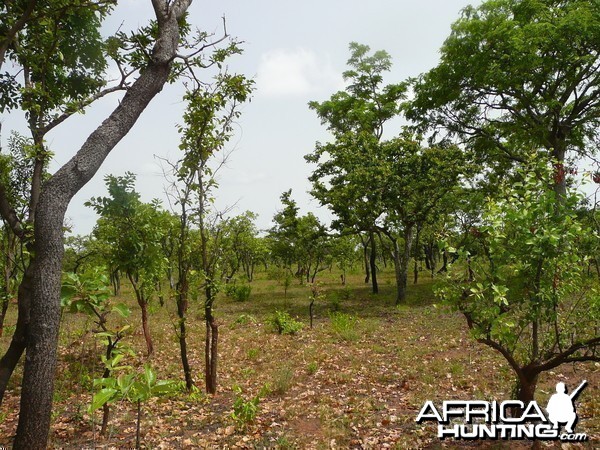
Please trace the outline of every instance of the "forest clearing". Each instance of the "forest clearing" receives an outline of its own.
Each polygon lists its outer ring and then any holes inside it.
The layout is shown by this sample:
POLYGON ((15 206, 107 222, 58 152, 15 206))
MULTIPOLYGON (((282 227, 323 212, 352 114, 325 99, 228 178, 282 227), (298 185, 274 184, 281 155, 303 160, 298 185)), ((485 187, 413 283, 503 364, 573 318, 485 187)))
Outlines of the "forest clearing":
POLYGON ((342 9, 333 2, 264 2, 168 0, 8 0, 0 3, 0 323, 0 450, 202 448, 292 449, 599 448, 600 419, 600 0, 443 0, 433 15, 427 2, 381 2, 380 8, 355 0, 342 9))
MULTIPOLYGON (((324 275, 324 298, 316 305, 314 329, 308 327, 309 286, 293 284, 285 297, 282 285, 259 274, 248 302, 237 302, 222 296, 218 309, 220 326, 219 391, 213 398, 200 392, 185 393, 153 399, 144 405, 142 428, 143 448, 278 448, 282 449, 375 448, 442 448, 432 424, 415 424, 416 416, 426 400, 440 402, 446 399, 510 399, 514 383, 509 369, 494 351, 472 340, 462 317, 434 304, 431 294, 432 281, 424 277, 410 292, 405 306, 394 307, 392 273, 385 273, 379 297, 371 294, 359 275, 350 275, 347 286, 341 286, 337 272, 324 275), (277 310, 286 311, 305 325, 296 335, 278 335, 267 319, 277 310), (260 394, 256 414, 250 422, 241 424, 233 418, 236 385, 242 389, 241 397, 247 401, 260 394), (330 316, 337 311, 349 317, 335 328, 330 316)), ((61 332, 60 359, 50 448, 127 448, 135 444, 135 406, 125 401, 116 404, 107 439, 99 435, 100 412, 93 417, 86 410, 92 396, 92 379, 101 375, 100 349, 82 315, 69 316, 61 332)), ((540 379, 540 404, 545 404, 553 389, 555 380, 587 377, 590 384, 578 408, 580 429, 584 429, 592 442, 600 437, 600 389, 600 366, 592 363, 580 367, 564 366, 540 379)), ((177 315, 169 301, 162 307, 154 305, 152 330, 157 351, 150 361, 160 378, 181 379, 181 371, 174 327, 177 315)), ((200 369, 203 361, 203 321, 200 310, 190 313, 190 364, 200 369)), ((8 395, 3 408, 0 436, 9 436, 15 431, 18 396, 8 395)), ((135 365, 139 368, 145 363, 143 335, 139 330, 133 336, 136 352, 135 365)), ((486 448, 520 448, 516 442, 490 443, 486 448)), ((465 448, 466 442, 445 442, 443 448, 465 448)), ((132 305, 136 302, 129 293, 124 293, 132 305)), ((8 445, 9 439, 0 440, 0 445, 8 445)), ((2 350, 8 340, 2 337, 2 350)), ((201 369, 194 375, 200 380, 201 369)), ((138 316, 129 319, 139 323, 138 316)))

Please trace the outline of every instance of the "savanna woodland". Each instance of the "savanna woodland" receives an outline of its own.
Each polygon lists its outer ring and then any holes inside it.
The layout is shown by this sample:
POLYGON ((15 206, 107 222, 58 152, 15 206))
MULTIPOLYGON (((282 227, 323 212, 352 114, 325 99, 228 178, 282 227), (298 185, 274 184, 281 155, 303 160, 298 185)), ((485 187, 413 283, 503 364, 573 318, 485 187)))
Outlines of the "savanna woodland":
POLYGON ((114 11, 116 0, 3 0, 0 5, 0 109, 4 117, 21 114, 28 132, 3 128, 0 168, 0 447, 30 450, 52 448, 457 448, 598 447, 600 432, 600 218, 597 200, 600 182, 600 0, 488 0, 460 12, 440 50, 439 63, 429 71, 399 83, 386 82, 394 56, 360 43, 350 42, 342 89, 305 106, 330 137, 306 150, 311 196, 334 217, 330 223, 302 209, 292 189, 281 192, 270 229, 259 228, 256 213, 217 208, 218 189, 243 111, 258 87, 251 76, 228 69, 248 45, 231 36, 225 19, 216 18, 214 31, 197 30, 188 0, 144 0, 154 19, 134 30, 105 35, 101 27, 114 11), (559 380, 573 390, 583 379, 589 383, 577 398, 578 432, 587 434, 586 442, 566 443, 530 439, 469 441, 437 438, 437 422, 415 420, 426 401, 464 400, 537 402, 545 407, 559 380), (104 161, 166 84, 178 84, 184 94, 172 101, 185 103, 171 157, 161 161, 166 201, 146 201, 136 187, 135 167, 105 176, 105 190, 86 200, 85 207, 99 217, 90 235, 76 234, 65 216, 71 200, 100 169, 104 161), (114 107, 61 167, 50 170, 54 150, 47 135, 106 97, 119 98, 114 107))

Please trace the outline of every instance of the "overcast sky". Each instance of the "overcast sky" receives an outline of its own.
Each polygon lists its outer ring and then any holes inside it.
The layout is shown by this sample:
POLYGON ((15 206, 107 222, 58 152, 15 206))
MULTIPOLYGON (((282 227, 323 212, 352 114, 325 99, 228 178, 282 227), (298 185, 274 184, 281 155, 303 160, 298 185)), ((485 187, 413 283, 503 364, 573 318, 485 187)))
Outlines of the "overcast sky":
MULTIPOLYGON (((256 89, 251 102, 244 106, 232 144, 235 148, 226 167, 220 172, 217 204, 222 208, 235 204, 234 215, 249 209, 259 214, 259 228, 268 228, 282 192, 291 188, 303 214, 310 210, 326 221, 330 216, 308 193, 310 186, 307 179, 313 168, 302 157, 313 150, 316 141, 326 141, 329 135, 306 103, 312 100, 324 101, 343 86, 342 74, 349 56, 348 45, 352 40, 370 46, 372 50, 387 50, 395 64, 384 82, 393 84, 426 71, 437 64, 440 47, 462 8, 480 1, 456 0, 375 0, 370 1, 326 0, 315 1, 235 0, 205 1, 195 0, 191 6, 189 20, 196 28, 217 33, 221 32, 222 16, 226 17, 228 32, 244 42, 244 53, 229 60, 230 70, 256 79, 256 89)), ((153 155, 177 159, 179 139, 176 129, 182 114, 181 88, 167 85, 150 105, 132 130, 112 152, 98 173, 72 201, 67 216, 76 233, 89 233, 97 219, 92 210, 82 205, 90 197, 105 194, 103 179, 105 174, 122 175, 126 170, 138 174, 137 188, 143 199, 164 198, 165 183, 159 163, 153 155)), ((48 145, 57 156, 50 169, 55 170, 75 153, 90 132, 105 118, 118 102, 118 95, 103 99, 85 114, 71 118, 48 135, 48 145)), ((104 26, 105 35, 113 34, 119 27, 129 29, 144 25, 152 14, 150 0, 122 0, 120 5, 104 26)), ((26 132, 17 114, 3 118, 3 142, 12 127, 26 132)))

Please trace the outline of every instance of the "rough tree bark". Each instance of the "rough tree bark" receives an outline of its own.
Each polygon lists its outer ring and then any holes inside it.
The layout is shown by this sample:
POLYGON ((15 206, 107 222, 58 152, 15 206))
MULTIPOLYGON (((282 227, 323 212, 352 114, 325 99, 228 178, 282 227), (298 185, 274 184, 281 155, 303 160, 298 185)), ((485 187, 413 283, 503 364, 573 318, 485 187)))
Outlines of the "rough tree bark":
POLYGON ((162 88, 170 74, 172 60, 176 56, 180 34, 178 24, 192 0, 178 0, 171 2, 164 0, 151 0, 158 22, 158 36, 148 65, 128 90, 118 106, 110 115, 88 138, 76 155, 55 173, 42 187, 35 214, 34 237, 34 249, 35 259, 31 266, 31 302, 27 342, 27 357, 25 362, 18 427, 13 449, 46 450, 50 423, 57 356, 57 345, 60 320, 60 283, 63 252, 63 229, 64 217, 69 203, 73 197, 95 174, 109 153, 130 130, 149 103, 162 88))

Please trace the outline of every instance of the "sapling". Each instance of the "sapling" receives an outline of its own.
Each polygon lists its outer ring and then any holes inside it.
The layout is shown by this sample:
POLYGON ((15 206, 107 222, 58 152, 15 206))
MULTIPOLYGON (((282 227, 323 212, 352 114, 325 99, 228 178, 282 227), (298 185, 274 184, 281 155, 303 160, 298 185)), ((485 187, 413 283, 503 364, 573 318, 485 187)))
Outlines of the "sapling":
MULTIPOLYGON (((112 305, 110 301, 110 284, 108 278, 97 270, 82 274, 70 273, 66 274, 62 285, 61 296, 61 303, 64 309, 72 313, 84 313, 92 318, 97 328, 93 330, 95 335, 106 348, 101 358, 104 368, 102 379, 109 379, 113 372, 125 367, 119 365, 124 356, 132 351, 128 346, 123 344, 122 341, 130 327, 128 324, 115 329, 109 327, 107 318, 113 311, 125 319, 131 314, 129 308, 123 303, 112 305)), ((101 434, 106 435, 110 412, 108 400, 113 393, 110 388, 100 393, 98 398, 95 394, 92 403, 100 401, 103 408, 103 417, 101 429, 101 434), (101 400, 106 396, 106 402, 101 400)))

